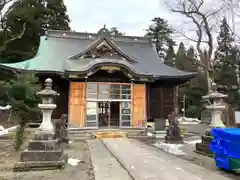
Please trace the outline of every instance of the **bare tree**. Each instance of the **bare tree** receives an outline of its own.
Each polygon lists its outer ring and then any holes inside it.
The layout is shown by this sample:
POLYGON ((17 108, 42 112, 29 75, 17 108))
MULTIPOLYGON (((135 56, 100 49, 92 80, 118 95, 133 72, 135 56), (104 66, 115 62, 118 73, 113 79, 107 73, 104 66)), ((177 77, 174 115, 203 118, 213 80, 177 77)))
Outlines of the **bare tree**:
POLYGON ((172 12, 181 14, 182 15, 192 22, 195 26, 196 39, 190 37, 185 33, 183 33, 183 31, 176 30, 176 31, 189 40, 190 40, 196 43, 196 47, 198 54, 199 58, 200 59, 196 62, 199 67, 203 69, 206 76, 208 91, 211 91, 211 85, 214 78, 213 76, 213 72, 215 64, 214 59, 213 61, 214 45, 214 40, 213 33, 214 25, 211 25, 210 20, 219 14, 220 11, 222 11, 224 6, 220 6, 217 9, 209 11, 203 8, 204 4, 204 0, 176 0, 174 5, 167 4, 172 12))

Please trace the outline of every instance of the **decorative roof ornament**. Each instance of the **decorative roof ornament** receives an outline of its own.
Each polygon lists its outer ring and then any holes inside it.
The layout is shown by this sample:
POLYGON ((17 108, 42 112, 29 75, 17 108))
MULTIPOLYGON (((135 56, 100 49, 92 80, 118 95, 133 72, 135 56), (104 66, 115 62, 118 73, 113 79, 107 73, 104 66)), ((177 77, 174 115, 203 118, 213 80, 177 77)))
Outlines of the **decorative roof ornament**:
POLYGON ((110 33, 106 27, 106 24, 104 24, 103 28, 100 29, 97 34, 100 36, 102 36, 106 37, 110 36, 110 33))

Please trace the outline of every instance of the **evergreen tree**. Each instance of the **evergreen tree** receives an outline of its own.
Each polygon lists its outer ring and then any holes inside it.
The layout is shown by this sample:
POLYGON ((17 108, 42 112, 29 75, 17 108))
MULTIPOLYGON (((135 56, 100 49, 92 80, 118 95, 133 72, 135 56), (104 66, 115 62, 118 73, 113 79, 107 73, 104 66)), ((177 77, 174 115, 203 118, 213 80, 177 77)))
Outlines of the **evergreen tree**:
POLYGON ((186 50, 185 46, 183 42, 182 41, 179 45, 179 46, 178 50, 176 54, 175 67, 181 70, 185 70, 184 67, 184 63, 186 63, 186 50))
POLYGON ((5 14, 3 18, 3 24, 4 30, 0 34, 3 40, 0 44, 0 53, 1 59, 3 59, 7 62, 13 62, 25 60, 30 58, 34 56, 39 45, 40 35, 44 35, 44 29, 65 30, 70 30, 69 24, 69 19, 66 13, 66 8, 62 0, 19 0, 12 4, 9 9, 5 14), (22 35, 12 41, 8 41, 13 37, 22 33, 22 35))
POLYGON ((115 27, 113 27, 109 30, 110 34, 111 34, 115 36, 118 35, 116 36, 121 36, 125 34, 121 32, 115 27))
POLYGON ((166 20, 163 19, 159 17, 154 17, 156 18, 152 19, 152 23, 147 30, 147 32, 146 36, 149 37, 151 43, 155 45, 156 46, 156 50, 160 57, 165 58, 166 56, 166 47, 168 44, 169 40, 171 40, 171 37, 170 37, 173 32, 171 28, 169 26, 166 20))
POLYGON ((174 51, 174 47, 175 43, 171 40, 169 40, 168 43, 168 47, 166 53, 166 57, 164 61, 165 64, 171 66, 172 68, 175 64, 175 58, 176 56, 174 51))
POLYGON ((195 51, 193 46, 189 46, 191 47, 187 50, 186 56, 186 60, 184 61, 186 61, 183 66, 184 66, 184 70, 186 70, 190 72, 195 72, 197 71, 196 60, 196 56, 195 51))
POLYGON ((233 35, 231 32, 228 24, 226 19, 225 17, 222 21, 220 28, 220 32, 217 38, 217 41, 218 45, 217 49, 215 52, 215 64, 216 62, 215 71, 215 80, 217 84, 227 86, 229 90, 233 85, 237 85, 236 78, 235 67, 236 61, 236 57, 235 48, 233 47, 233 43, 234 39, 233 35))
POLYGON ((68 15, 66 14, 67 10, 67 9, 63 1, 64 0, 48 0, 47 4, 46 2, 47 13, 48 11, 48 16, 46 19, 45 24, 45 28, 57 30, 70 30, 69 23, 70 21, 68 15))

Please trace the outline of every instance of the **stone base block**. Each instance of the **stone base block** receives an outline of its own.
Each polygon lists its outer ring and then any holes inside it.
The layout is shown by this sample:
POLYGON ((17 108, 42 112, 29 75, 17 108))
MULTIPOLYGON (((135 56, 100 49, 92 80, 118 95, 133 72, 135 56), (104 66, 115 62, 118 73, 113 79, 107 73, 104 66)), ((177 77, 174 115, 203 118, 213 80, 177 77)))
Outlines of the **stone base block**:
POLYGON ((201 140, 202 138, 202 143, 205 144, 211 144, 211 142, 213 138, 212 136, 205 136, 207 135, 203 136, 202 136, 201 140))
POLYGON ((52 133, 47 132, 43 131, 37 131, 34 135, 34 140, 50 140, 54 139, 54 134, 52 133))
POLYGON ((62 150, 45 151, 33 150, 24 150, 21 154, 20 160, 23 162, 32 161, 58 161, 62 159, 64 155, 62 150))
POLYGON ((14 164, 13 172, 30 171, 51 170, 61 169, 64 168, 66 163, 64 159, 60 161, 39 161, 23 162, 18 162, 14 164))
POLYGON ((60 148, 59 145, 59 141, 57 140, 31 140, 29 141, 28 150, 46 150, 44 151, 51 150, 49 151, 53 150, 56 150, 60 148))
POLYGON ((210 145, 209 147, 210 144, 198 143, 196 143, 196 152, 201 154, 206 155, 212 156, 213 154, 210 149, 210 145))

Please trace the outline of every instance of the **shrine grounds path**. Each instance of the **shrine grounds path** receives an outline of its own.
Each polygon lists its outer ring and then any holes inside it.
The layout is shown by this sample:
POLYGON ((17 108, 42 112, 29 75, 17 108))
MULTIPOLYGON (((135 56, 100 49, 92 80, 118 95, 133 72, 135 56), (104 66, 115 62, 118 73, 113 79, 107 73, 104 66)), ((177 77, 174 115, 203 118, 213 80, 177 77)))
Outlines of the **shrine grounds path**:
POLYGON ((220 176, 220 172, 213 172, 209 170, 191 163, 184 160, 161 151, 154 151, 151 147, 136 140, 122 138, 124 139, 113 139, 93 140, 89 140, 88 142, 90 150, 93 167, 96 180, 131 180, 129 179, 138 180, 230 180, 230 179, 221 175, 220 176))

